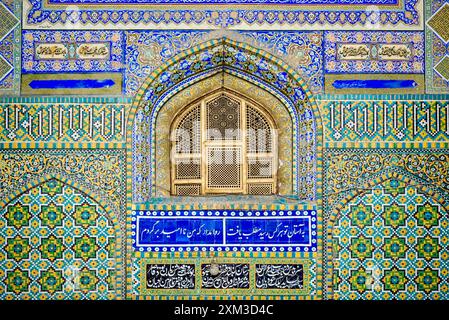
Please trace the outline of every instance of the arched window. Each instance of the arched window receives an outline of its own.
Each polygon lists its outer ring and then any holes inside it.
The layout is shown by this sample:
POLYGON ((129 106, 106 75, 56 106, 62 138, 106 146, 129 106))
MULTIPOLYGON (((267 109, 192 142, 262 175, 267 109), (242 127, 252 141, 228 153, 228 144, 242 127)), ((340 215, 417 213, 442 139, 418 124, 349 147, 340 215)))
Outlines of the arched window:
POLYGON ((275 125, 269 114, 260 106, 253 102, 227 91, 221 91, 204 98, 188 106, 175 118, 172 129, 171 176, 172 183, 171 188, 173 195, 187 196, 211 194, 241 194, 268 195, 276 193, 277 167, 277 146, 275 125))

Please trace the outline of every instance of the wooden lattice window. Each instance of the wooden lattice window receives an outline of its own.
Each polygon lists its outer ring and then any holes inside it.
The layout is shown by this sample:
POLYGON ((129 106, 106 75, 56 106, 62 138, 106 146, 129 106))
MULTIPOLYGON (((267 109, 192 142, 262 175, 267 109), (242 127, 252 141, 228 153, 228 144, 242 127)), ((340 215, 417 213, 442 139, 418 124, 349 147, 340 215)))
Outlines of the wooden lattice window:
POLYGON ((186 107, 174 120, 172 130, 171 177, 172 182, 171 189, 173 195, 187 196, 211 194, 243 194, 268 195, 276 193, 277 169, 277 146, 275 126, 271 116, 258 104, 226 91, 222 91, 206 97, 186 107))

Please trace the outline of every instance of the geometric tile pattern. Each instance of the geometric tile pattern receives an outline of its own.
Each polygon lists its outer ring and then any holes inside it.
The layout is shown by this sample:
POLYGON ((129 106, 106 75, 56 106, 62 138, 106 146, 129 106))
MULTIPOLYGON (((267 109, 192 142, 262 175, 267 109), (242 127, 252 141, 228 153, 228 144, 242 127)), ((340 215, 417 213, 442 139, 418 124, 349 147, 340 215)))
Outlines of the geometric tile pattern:
POLYGON ((11 32, 15 26, 19 23, 19 20, 14 15, 6 6, 4 3, 0 2, 0 20, 2 23, 0 27, 0 40, 4 38, 7 34, 11 32))
POLYGON ((2 81, 8 74, 13 68, 7 61, 7 60, 0 55, 0 81, 2 81))
POLYGON ((441 299, 445 300, 449 298, 449 226, 448 213, 442 205, 424 193, 416 186, 407 184, 395 179, 390 179, 358 196, 345 205, 340 212, 333 230, 334 272, 334 299, 402 299, 441 299))
POLYGON ((259 0, 241 0, 227 1, 223 0, 195 1, 180 0, 176 1, 146 1, 140 0, 120 1, 125 6, 117 6, 115 1, 66 1, 62 4, 50 6, 47 0, 30 0, 29 10, 24 13, 24 26, 29 29, 40 25, 44 25, 53 29, 58 28, 61 23, 79 28, 88 28, 92 26, 107 26, 106 29, 127 27, 134 28, 163 28, 168 26, 172 28, 198 28, 198 29, 222 27, 247 27, 290 28, 314 25, 315 28, 330 28, 341 25, 358 27, 375 25, 381 27, 394 27, 398 25, 405 27, 417 27, 422 18, 421 4, 415 0, 394 1, 388 0, 377 0, 365 1, 343 0, 336 1, 324 0, 316 0, 311 3, 307 0, 272 0, 263 2, 259 0), (148 10, 142 3, 156 4, 158 10, 148 10), (70 3, 78 5, 75 11, 72 7, 67 8, 70 3), (77 14, 66 14, 74 10, 77 14))
POLYGON ((449 81, 449 56, 445 56, 433 69, 447 81, 449 81))
MULTIPOLYGON (((160 65, 180 52, 205 41, 217 34, 210 31, 195 31, 160 30, 156 31, 126 31, 125 59, 127 68, 125 75, 126 81, 125 95, 134 96, 140 86, 150 73, 160 65)), ((282 58, 295 68, 307 84, 312 93, 319 93, 323 91, 322 51, 322 32, 288 31, 224 31, 220 33, 236 40, 254 45, 282 58)))
MULTIPOLYGON (((434 25, 439 31, 442 36, 438 35, 435 29, 430 25, 429 20, 426 26, 426 33, 425 37, 426 49, 426 92, 438 94, 449 93, 449 81, 445 79, 443 75, 446 75, 444 64, 440 66, 439 71, 435 67, 447 56, 449 56, 449 42, 445 42, 443 39, 445 32, 447 33, 447 24, 448 18, 441 21, 442 27, 434 25)), ((425 13, 426 17, 430 17, 437 13, 444 6, 444 10, 442 13, 447 12, 448 6, 446 0, 426 0, 425 7, 425 13)))
POLYGON ((436 12, 433 15, 427 22, 427 23, 432 29, 444 42, 448 42, 449 40, 449 30, 448 26, 449 12, 449 4, 446 3, 436 12))
MULTIPOLYGON (((355 100, 349 98, 337 103, 335 99, 323 100, 318 102, 325 130, 325 140, 330 141, 444 141, 449 139, 449 102, 444 100, 434 101, 430 99, 422 100, 355 100)), ((449 77, 449 57, 448 60, 448 73, 449 77)))
POLYGON ((97 103, 80 103, 80 101, 69 103, 46 104, 38 103, 20 103, 25 100, 19 98, 14 100, 12 104, 5 103, 0 105, 0 141, 75 141, 79 142, 84 141, 122 141, 125 135, 126 127, 126 116, 125 112, 127 105, 120 103, 106 103, 104 101, 97 103))
MULTIPOLYGON (((359 146, 352 149, 347 141, 343 147, 331 148, 328 143, 323 155, 324 162, 323 167, 323 207, 322 211, 323 221, 322 227, 327 235, 324 239, 323 248, 324 255, 323 265, 327 266, 323 271, 323 278, 326 279, 323 288, 323 298, 333 299, 332 285, 333 281, 332 270, 334 266, 333 260, 337 257, 340 247, 332 249, 333 240, 332 235, 336 222, 344 210, 348 215, 349 209, 347 203, 353 200, 357 203, 359 198, 368 195, 365 204, 374 207, 375 212, 381 212, 392 207, 392 196, 378 196, 380 188, 372 188, 383 181, 397 180, 399 183, 386 184, 387 191, 379 194, 403 194, 403 189, 407 186, 413 186, 425 193, 424 197, 429 199, 416 198, 414 203, 419 204, 427 201, 432 205, 443 203, 444 208, 439 204, 440 211, 448 210, 449 198, 449 151, 446 143, 395 143, 382 145, 378 143, 352 143, 359 146), (375 197, 370 195, 376 189, 375 197), (372 146, 377 146, 376 150, 372 146), (365 148, 360 147, 364 144, 365 148)), ((396 202, 409 204, 410 196, 406 195, 406 200, 399 198, 396 202)), ((444 222, 447 217, 447 213, 442 217, 441 228, 447 228, 447 224, 444 222)), ((410 227, 407 231, 422 233, 419 229, 410 227)), ((446 238, 440 239, 447 248, 446 238)), ((375 228, 383 226, 375 224, 375 228)), ((407 236, 417 236, 411 233, 407 236)), ((349 228, 351 224, 343 226, 349 228)))
POLYGON ((0 72, 0 95, 18 95, 20 88, 20 22, 19 18, 21 13, 21 1, 17 0, 0 0, 0 72))
POLYGON ((103 208, 84 193, 55 179, 51 179, 27 191, 6 205, 0 212, 0 299, 111 299, 115 298, 115 261, 114 256, 115 244, 114 229, 103 208))

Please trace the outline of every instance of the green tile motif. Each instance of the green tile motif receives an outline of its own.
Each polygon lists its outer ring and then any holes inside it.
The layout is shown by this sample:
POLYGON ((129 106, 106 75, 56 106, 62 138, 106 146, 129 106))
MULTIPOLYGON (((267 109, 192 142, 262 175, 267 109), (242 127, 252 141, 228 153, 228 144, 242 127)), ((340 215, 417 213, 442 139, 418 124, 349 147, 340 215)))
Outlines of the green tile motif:
POLYGON ((111 299, 115 298, 115 279, 109 275, 115 270, 115 258, 110 246, 114 244, 114 229, 103 209, 84 193, 55 179, 51 179, 27 191, 9 203, 0 212, 0 244, 0 270, 5 272, 0 272, 0 299, 111 299), (87 223, 78 223, 76 214, 77 208, 88 208, 91 215, 87 223))
POLYGON ((438 36, 442 38, 443 41, 448 42, 449 40, 449 30, 448 26, 449 16, 449 5, 445 4, 445 5, 431 17, 427 23, 434 31, 438 36))
POLYGON ((19 22, 19 21, 6 7, 1 1, 0 3, 0 21, 2 22, 0 26, 0 40, 12 30, 19 22))
POLYGON ((0 80, 2 80, 13 68, 0 54, 0 80))
MULTIPOLYGON (((434 68, 438 73, 440 75, 447 81, 449 81, 449 57, 447 56, 443 58, 434 68)), ((449 27, 446 28, 449 30, 449 27)))
POLYGON ((388 180, 350 200, 342 209, 333 233, 335 253, 333 280, 334 299, 402 299, 449 299, 449 285, 447 276, 449 272, 449 253, 447 245, 449 238, 448 215, 443 206, 411 184, 397 189, 398 193, 390 191, 396 180, 388 180), (371 219, 366 219, 365 211, 371 212, 371 219), (361 210, 361 208, 371 208, 368 210, 361 210))

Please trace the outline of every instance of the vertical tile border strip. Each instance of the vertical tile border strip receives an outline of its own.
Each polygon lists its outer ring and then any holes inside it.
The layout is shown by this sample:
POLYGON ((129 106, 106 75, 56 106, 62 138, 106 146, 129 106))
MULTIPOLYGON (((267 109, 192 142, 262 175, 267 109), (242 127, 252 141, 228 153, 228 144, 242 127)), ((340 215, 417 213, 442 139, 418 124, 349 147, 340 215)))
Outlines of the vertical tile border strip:
POLYGON ((22 30, 22 20, 23 0, 14 0, 12 4, 14 8, 13 12, 19 21, 18 25, 14 29, 12 32, 14 34, 13 39, 14 43, 13 48, 13 68, 12 72, 13 76, 13 87, 10 89, 0 89, 0 103, 3 96, 20 96, 21 78, 21 44, 22 40, 21 36, 22 30))
MULTIPOLYGON (((425 32, 425 53, 426 57, 425 62, 425 69, 426 93, 431 94, 449 94, 449 82, 444 82, 443 78, 442 81, 447 85, 444 87, 434 87, 434 81, 435 77, 441 77, 438 75, 436 75, 436 71, 433 69, 435 65, 435 58, 433 55, 433 51, 434 41, 441 41, 432 29, 425 23, 424 28, 425 32)), ((432 10, 434 0, 424 0, 424 7, 423 18, 426 23, 433 15, 432 10)), ((447 2, 442 1, 442 6, 447 2)), ((446 44, 447 47, 449 44, 446 44)))

